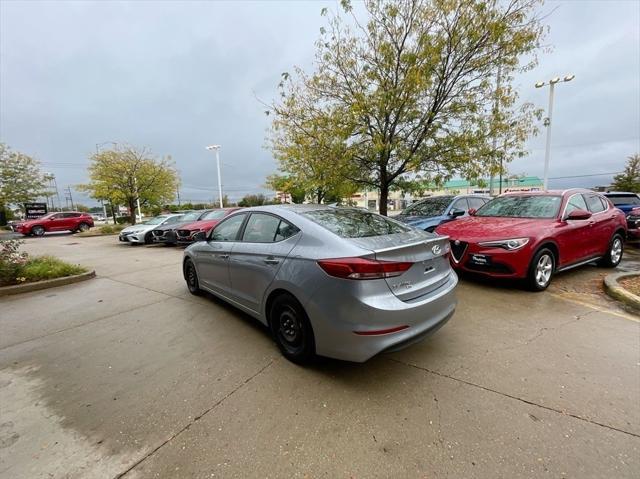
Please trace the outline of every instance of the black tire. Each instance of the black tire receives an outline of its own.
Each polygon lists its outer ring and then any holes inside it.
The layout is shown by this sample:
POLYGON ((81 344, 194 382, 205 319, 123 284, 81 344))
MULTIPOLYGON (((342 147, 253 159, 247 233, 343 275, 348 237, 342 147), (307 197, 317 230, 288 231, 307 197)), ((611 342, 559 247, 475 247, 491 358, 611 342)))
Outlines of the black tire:
POLYGON ((306 364, 315 358, 315 341, 312 327, 304 310, 298 301, 290 294, 282 293, 273 300, 269 312, 269 325, 274 339, 284 357, 297 364, 306 364))
POLYGON ((624 240, 621 234, 615 233, 611 238, 607 252, 598 262, 599 266, 610 268, 615 268, 620 262, 622 258, 624 250, 624 240))
POLYGON ((153 242, 152 236, 151 232, 149 232, 145 234, 144 239, 144 243, 145 245, 152 244, 153 242))
POLYGON ((184 275, 187 285, 189 292, 193 295, 197 296, 202 294, 202 291, 199 287, 199 282, 196 269, 193 263, 190 259, 187 259, 184 264, 184 275))
POLYGON ((80 223, 75 231, 80 232, 84 232, 89 230, 90 228, 89 224, 82 222, 84 223, 80 223))
POLYGON ((45 234, 45 230, 43 226, 38 225, 33 227, 32 226, 31 233, 35 236, 41 237, 45 234))
POLYGON ((556 259, 554 254, 549 248, 541 248, 534 256, 529 267, 529 270, 527 278, 527 285, 530 290, 535 292, 544 291, 550 284, 556 268, 556 259))

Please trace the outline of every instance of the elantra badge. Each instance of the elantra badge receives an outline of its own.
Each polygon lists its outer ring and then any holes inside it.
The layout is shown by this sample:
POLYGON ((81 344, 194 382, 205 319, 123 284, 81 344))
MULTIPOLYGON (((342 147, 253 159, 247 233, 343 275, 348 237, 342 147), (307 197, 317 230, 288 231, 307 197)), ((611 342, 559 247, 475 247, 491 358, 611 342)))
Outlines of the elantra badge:
POLYGON ((441 252, 441 247, 439 245, 435 245, 432 247, 432 251, 434 255, 439 255, 441 252))

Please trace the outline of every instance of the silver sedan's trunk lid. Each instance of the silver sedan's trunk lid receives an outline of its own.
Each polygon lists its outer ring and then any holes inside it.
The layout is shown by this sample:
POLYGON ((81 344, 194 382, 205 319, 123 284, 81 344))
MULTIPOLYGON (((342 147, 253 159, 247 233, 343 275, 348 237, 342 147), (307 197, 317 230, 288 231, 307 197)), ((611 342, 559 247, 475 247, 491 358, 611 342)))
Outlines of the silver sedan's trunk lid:
POLYGON ((404 301, 410 301, 437 289, 447 282, 451 269, 448 258, 449 244, 447 237, 431 235, 422 231, 413 230, 408 232, 381 236, 354 238, 348 240, 375 253, 375 259, 382 261, 411 262, 412 266, 400 276, 391 277, 384 279, 395 296, 404 301))

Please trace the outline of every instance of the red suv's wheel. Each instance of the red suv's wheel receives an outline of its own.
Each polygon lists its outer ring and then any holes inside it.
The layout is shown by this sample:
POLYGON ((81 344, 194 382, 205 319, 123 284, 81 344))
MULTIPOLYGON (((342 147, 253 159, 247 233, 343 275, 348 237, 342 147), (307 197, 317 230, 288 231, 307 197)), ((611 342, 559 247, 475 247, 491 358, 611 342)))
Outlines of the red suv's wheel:
POLYGON ((606 253, 598 262, 598 265, 606 267, 613 268, 617 266, 620 262, 622 258, 624 249, 624 244, 623 237, 618 233, 613 235, 606 253))
POLYGON ((32 227, 31 232, 34 236, 43 236, 45 232, 45 230, 43 226, 37 225, 39 226, 36 226, 32 227))
POLYGON ((77 228, 77 231, 84 232, 89 230, 90 228, 90 226, 86 223, 83 222, 79 224, 77 228))
POLYGON ((556 259, 552 251, 546 248, 541 248, 535 255, 530 265, 527 280, 529 288, 533 291, 544 291, 549 285, 555 270, 556 259))

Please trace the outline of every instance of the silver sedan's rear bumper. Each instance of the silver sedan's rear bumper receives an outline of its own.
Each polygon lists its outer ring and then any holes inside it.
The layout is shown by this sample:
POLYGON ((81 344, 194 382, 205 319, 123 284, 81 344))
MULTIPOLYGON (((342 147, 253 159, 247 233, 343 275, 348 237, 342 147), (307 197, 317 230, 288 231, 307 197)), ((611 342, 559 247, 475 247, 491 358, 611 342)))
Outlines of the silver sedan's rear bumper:
POLYGON ((450 319, 454 312, 457 304, 455 290, 458 280, 457 275, 451 270, 448 281, 439 288, 411 301, 402 301, 394 296, 391 292, 363 300, 350 294, 340 294, 340 288, 319 289, 305 306, 314 330, 317 354, 324 356, 357 362, 363 362, 380 352, 400 349, 423 339, 436 331, 450 319), (392 330, 403 326, 407 328, 393 332, 378 334, 379 331, 392 330))

